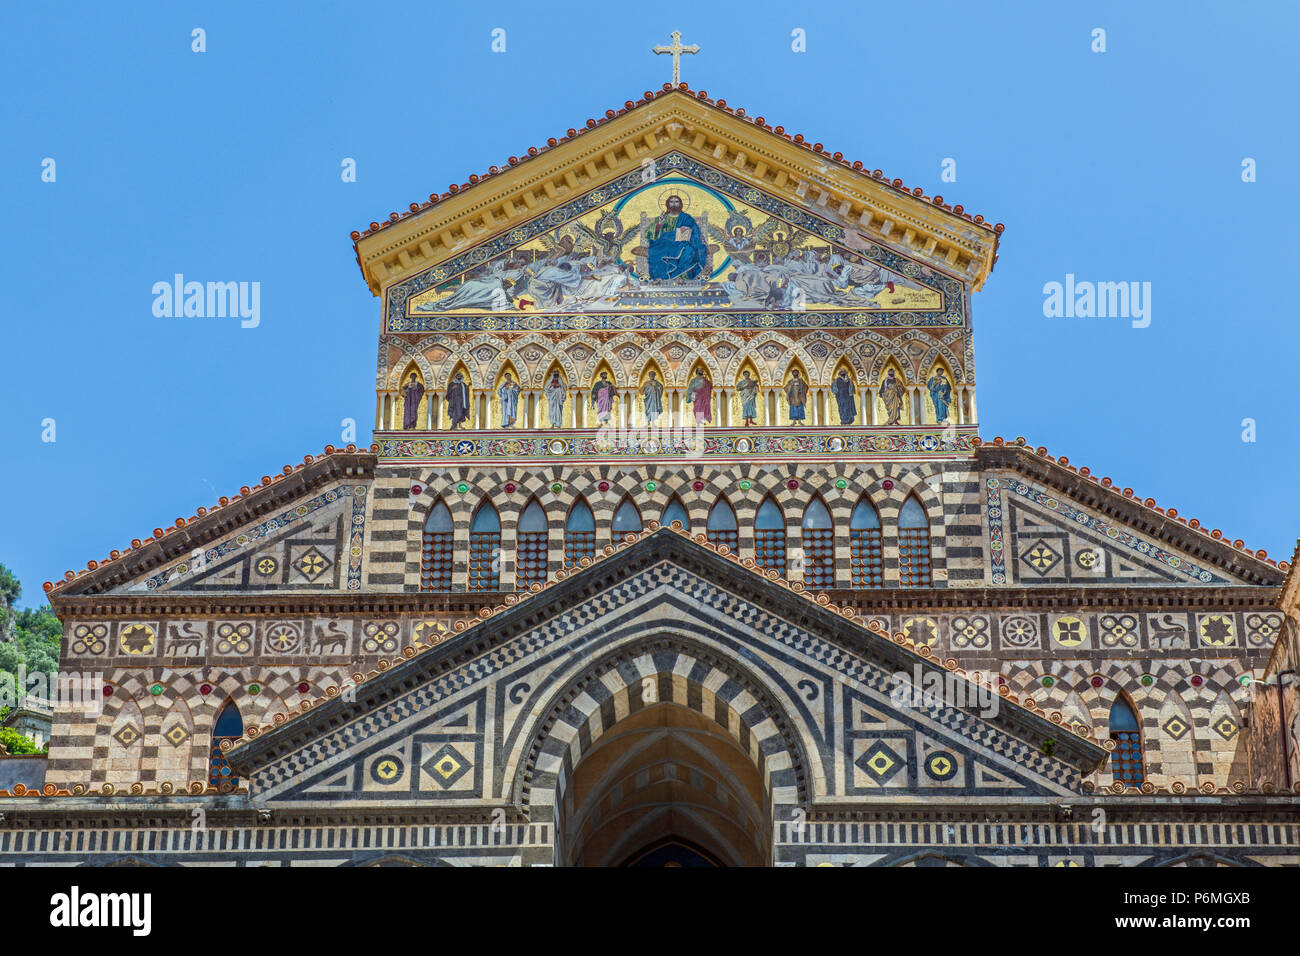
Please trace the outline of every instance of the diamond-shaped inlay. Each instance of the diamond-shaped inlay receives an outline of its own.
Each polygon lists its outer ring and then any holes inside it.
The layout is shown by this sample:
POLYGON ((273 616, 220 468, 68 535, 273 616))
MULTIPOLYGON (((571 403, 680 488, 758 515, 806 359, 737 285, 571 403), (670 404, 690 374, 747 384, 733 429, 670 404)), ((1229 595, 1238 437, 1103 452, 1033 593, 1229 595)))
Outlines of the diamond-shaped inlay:
POLYGON ((426 759, 421 768, 441 786, 446 789, 455 784, 470 768, 470 761, 452 745, 448 743, 426 759))
POLYGON ((1188 726, 1176 715, 1167 720, 1161 727, 1172 740, 1178 740, 1188 732, 1188 726))
POLYGON ((311 547, 298 558, 295 566, 302 575, 310 581, 314 581, 327 571, 331 565, 331 560, 315 547, 311 547))
POLYGON ((112 736, 125 748, 129 748, 138 740, 140 736, 137 730, 132 725, 124 725, 112 736))
POLYGON ((879 784, 887 783, 903 766, 903 759, 883 742, 877 741, 855 761, 857 766, 872 777, 879 784))
POLYGON ((1217 721, 1213 725, 1213 729, 1226 740, 1232 739, 1238 732, 1238 725, 1228 715, 1224 715, 1217 721))
POLYGON ((1021 558, 1041 575, 1047 575, 1062 559, 1061 555, 1044 541, 1040 539, 1022 553, 1021 558))
POLYGON ((178 723, 174 725, 163 734, 164 738, 175 747, 179 747, 189 740, 191 735, 183 725, 178 723))

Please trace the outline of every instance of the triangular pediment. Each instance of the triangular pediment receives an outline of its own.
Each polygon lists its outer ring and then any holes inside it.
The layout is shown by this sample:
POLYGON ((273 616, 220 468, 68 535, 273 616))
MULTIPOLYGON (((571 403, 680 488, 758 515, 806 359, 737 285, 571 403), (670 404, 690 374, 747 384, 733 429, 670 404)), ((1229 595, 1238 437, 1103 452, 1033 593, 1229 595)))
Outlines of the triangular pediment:
POLYGON ((327 450, 323 457, 308 456, 301 466, 285 468, 280 474, 219 503, 144 540, 136 539, 129 550, 112 553, 107 561, 91 562, 87 571, 66 577, 51 593, 60 599, 97 595, 252 594, 277 591, 311 593, 360 590, 362 565, 360 549, 364 536, 375 457, 365 452, 327 450))
POLYGON ((385 804, 428 802, 449 806, 525 800, 538 751, 563 764, 583 745, 641 706, 647 682, 654 685, 650 700, 679 699, 721 723, 759 760, 772 740, 789 740, 794 766, 773 777, 806 788, 809 800, 851 803, 910 794, 1016 797, 1070 794, 1104 756, 1102 748, 986 686, 980 686, 920 651, 678 534, 661 529, 536 594, 487 614, 452 639, 428 648, 414 647, 347 693, 321 702, 275 728, 253 728, 231 755, 232 764, 251 777, 254 799, 275 806, 322 800, 385 804), (558 727, 570 729, 573 742, 560 753, 549 742, 558 727))
POLYGON ((562 328, 631 330, 681 327, 696 323, 683 315, 702 311, 709 326, 750 323, 761 328, 805 323, 815 313, 823 323, 853 327, 867 325, 962 326, 964 283, 834 220, 830 213, 752 186, 727 169, 696 160, 675 149, 653 160, 650 166, 561 203, 510 230, 391 286, 386 296, 389 332, 538 330, 555 324, 543 316, 570 316, 562 328))
POLYGON ((992 584, 1015 586, 1253 586, 1281 584, 1281 569, 1215 532, 1208 534, 1196 523, 1177 519, 1177 512, 1161 511, 1152 503, 1089 477, 1087 470, 1072 470, 1027 448, 983 446, 978 455, 992 469, 984 474, 985 509, 988 513, 992 584))
POLYGON ((556 209, 634 177, 639 181, 660 177, 669 156, 710 166, 714 175, 729 175, 749 187, 830 221, 852 235, 847 245, 878 243, 978 289, 992 267, 999 231, 959 208, 902 188, 901 182, 865 169, 762 120, 685 90, 671 90, 610 113, 521 156, 430 199, 354 237, 362 269, 374 293, 510 234, 556 209))

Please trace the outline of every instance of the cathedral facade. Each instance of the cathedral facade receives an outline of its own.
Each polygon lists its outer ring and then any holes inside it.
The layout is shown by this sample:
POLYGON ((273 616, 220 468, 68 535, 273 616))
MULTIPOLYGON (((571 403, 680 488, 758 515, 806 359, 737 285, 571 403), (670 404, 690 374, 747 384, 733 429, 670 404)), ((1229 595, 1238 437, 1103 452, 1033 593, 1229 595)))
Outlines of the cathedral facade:
POLYGON ((57 705, 45 778, 0 791, 0 858, 7 862, 504 865, 1289 865, 1300 862, 1294 689, 1296 593, 1290 568, 1040 446, 979 436, 971 301, 995 267, 1001 227, 703 93, 669 84, 353 234, 359 268, 380 306, 374 444, 325 449, 46 587, 64 627, 63 670, 96 683, 93 703, 57 705))

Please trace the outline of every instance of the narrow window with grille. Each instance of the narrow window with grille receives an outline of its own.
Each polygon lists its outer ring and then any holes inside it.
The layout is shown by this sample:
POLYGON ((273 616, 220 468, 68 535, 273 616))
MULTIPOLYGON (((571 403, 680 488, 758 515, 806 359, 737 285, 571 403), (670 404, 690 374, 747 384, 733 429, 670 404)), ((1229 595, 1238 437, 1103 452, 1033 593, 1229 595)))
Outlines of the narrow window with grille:
POLYGON ((468 591, 494 591, 499 589, 500 552, 501 533, 498 513, 490 503, 484 502, 475 513, 471 523, 468 583, 468 591))
POLYGON ((516 549, 516 589, 525 589, 532 584, 541 584, 546 581, 548 556, 548 529, 546 514, 537 500, 533 499, 525 508, 518 523, 516 549))
POLYGON ((905 588, 928 587, 932 584, 929 525, 927 516, 921 503, 914 496, 907 499, 899 515, 899 564, 900 586, 905 588))
POLYGON ((1114 780, 1127 786, 1140 787, 1144 780, 1144 764, 1141 729, 1136 715, 1124 698, 1116 698, 1109 715, 1110 739, 1116 743, 1112 756, 1112 771, 1114 780))
POLYGON ((708 542, 716 546, 726 546, 734 552, 738 547, 738 526, 735 513, 726 501, 720 498, 709 512, 706 527, 708 542))
POLYGON ((242 718, 238 708, 233 701, 228 699, 218 713, 214 722, 211 740, 209 766, 209 785, 219 786, 223 783, 228 783, 234 786, 238 785, 238 778, 233 772, 221 748, 221 742, 227 740, 234 741, 243 735, 242 718))
POLYGON ((805 509, 802 524, 803 582, 805 586, 824 589, 834 587, 835 582, 834 563, 834 530, 830 512, 820 498, 813 498, 805 509))
POLYGON ((755 521, 755 560, 759 567, 766 569, 774 569, 784 576, 786 572, 786 535, 784 515, 774 499, 769 497, 764 499, 759 508, 755 521))
POLYGON ((565 554, 564 565, 566 569, 577 567, 582 557, 593 558, 595 553, 595 534, 594 519, 591 510, 584 500, 579 499, 572 507, 566 520, 565 531, 565 554))
POLYGON ((855 507, 850 517, 850 569, 853 588, 879 588, 883 586, 883 569, 881 527, 878 513, 868 498, 864 496, 855 507))
POLYGON ((453 543, 453 527, 451 514, 445 502, 439 499, 430 510, 423 529, 420 587, 422 591, 447 591, 451 590, 453 543))

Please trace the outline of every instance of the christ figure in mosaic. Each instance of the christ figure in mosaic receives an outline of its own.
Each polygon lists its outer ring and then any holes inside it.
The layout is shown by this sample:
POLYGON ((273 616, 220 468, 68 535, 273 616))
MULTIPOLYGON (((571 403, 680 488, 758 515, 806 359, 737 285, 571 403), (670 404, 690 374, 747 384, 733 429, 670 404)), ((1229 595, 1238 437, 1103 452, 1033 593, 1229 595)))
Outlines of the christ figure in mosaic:
POLYGON ((711 408, 711 399, 713 384, 706 376, 704 368, 700 367, 696 371, 688 386, 686 401, 693 404, 694 417, 697 424, 709 423, 712 417, 711 408))
POLYGON ((558 428, 563 426, 563 410, 567 395, 567 389, 558 371, 554 371, 550 380, 544 388, 544 392, 548 405, 548 416, 551 427, 558 428))
POLYGON ((408 382, 402 391, 403 397, 403 429, 410 430, 418 427, 418 409, 425 392, 423 385, 419 382, 416 374, 413 371, 408 382))
POLYGON ((805 411, 808 389, 807 383, 802 379, 800 370, 796 368, 792 370, 792 377, 785 390, 789 406, 789 416, 791 423, 805 421, 805 411))
POLYGON ((468 386, 460 372, 455 372, 446 392, 446 401, 451 429, 455 430, 469 418, 470 400, 470 395, 468 386))
POLYGON ((749 426, 755 425, 756 413, 756 403, 758 392, 758 382, 752 378, 749 370, 745 369, 740 380, 736 384, 736 391, 742 406, 742 415, 744 419, 744 425, 749 426))
POLYGON ((648 267, 651 278, 656 280, 699 277, 707 254, 706 246, 696 219, 684 211, 683 202, 680 196, 672 195, 665 200, 665 211, 647 225, 645 235, 648 245, 648 267))
POLYGON ((880 387, 880 397, 887 413, 887 420, 884 424, 891 425, 900 424, 901 417, 906 397, 904 386, 895 374, 894 369, 890 367, 880 387))
POLYGON ((501 406, 501 423, 504 428, 514 427, 517 415, 518 400, 520 392, 519 387, 508 371, 504 376, 504 382, 498 390, 501 406))
POLYGON ((841 425, 848 425, 854 422, 856 415, 856 400, 854 386, 845 369, 841 368, 832 385, 832 392, 836 400, 841 425))
POLYGON ((663 384, 658 381, 656 370, 652 369, 648 373, 649 378, 642 388, 643 404, 645 420, 650 423, 654 423, 663 411, 662 401, 663 391, 663 384))
POLYGON ((952 394, 952 388, 942 368, 937 368, 927 383, 935 410, 936 422, 941 423, 947 421, 952 394))
POLYGON ((608 372, 602 371, 598 382, 593 386, 591 394, 591 403, 597 412, 597 420, 599 424, 609 423, 617 393, 616 387, 608 378, 608 372))

